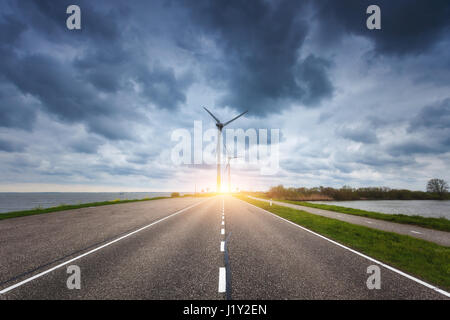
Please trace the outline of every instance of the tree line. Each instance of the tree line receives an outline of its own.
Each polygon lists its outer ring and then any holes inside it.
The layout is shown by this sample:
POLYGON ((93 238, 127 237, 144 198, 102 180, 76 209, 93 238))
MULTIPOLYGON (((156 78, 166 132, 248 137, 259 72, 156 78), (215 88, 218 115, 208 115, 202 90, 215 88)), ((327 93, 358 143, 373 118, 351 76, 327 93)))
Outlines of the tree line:
POLYGON ((299 187, 301 188, 286 188, 282 185, 271 187, 267 194, 268 197, 273 198, 291 200, 334 200, 338 201, 351 200, 450 200, 450 195, 447 183, 441 179, 431 179, 427 185, 427 191, 415 191, 404 189, 392 189, 388 187, 375 187, 353 188, 348 186, 344 186, 340 188, 324 187, 323 186, 311 188, 299 187))

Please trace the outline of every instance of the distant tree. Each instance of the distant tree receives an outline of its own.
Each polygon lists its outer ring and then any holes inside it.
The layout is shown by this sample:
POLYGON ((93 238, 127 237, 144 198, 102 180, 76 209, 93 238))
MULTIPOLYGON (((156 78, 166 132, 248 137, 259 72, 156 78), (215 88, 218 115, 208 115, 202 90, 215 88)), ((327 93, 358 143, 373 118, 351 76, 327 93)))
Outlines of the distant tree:
POLYGON ((436 179, 430 179, 427 184, 427 192, 434 193, 438 194, 441 198, 448 192, 449 188, 449 187, 446 181, 442 179, 438 179, 434 178, 436 179))
POLYGON ((171 195, 171 197, 178 197, 181 195, 177 192, 172 192, 171 195))

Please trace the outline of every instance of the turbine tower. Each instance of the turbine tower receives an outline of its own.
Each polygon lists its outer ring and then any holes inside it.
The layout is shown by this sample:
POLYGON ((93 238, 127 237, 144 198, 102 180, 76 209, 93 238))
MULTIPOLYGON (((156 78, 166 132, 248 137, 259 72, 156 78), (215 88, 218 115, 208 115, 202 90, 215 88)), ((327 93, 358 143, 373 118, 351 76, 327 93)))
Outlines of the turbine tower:
POLYGON ((224 127, 240 117, 248 112, 247 110, 234 118, 224 123, 223 123, 215 116, 205 107, 203 107, 210 115, 216 122, 216 127, 218 128, 217 145, 217 150, 216 148, 217 156, 217 192, 221 192, 221 138, 222 130, 224 127))
POLYGON ((227 163, 226 168, 228 171, 228 192, 231 193, 231 185, 230 168, 230 161, 231 159, 235 159, 239 157, 235 156, 232 156, 234 157, 228 156, 227 159, 228 160, 227 163))
POLYGON ((228 175, 228 192, 231 193, 231 182, 230 165, 230 160, 233 159, 240 158, 237 156, 231 156, 228 148, 226 144, 224 142, 225 150, 226 148, 227 157, 227 161, 226 168, 228 175))

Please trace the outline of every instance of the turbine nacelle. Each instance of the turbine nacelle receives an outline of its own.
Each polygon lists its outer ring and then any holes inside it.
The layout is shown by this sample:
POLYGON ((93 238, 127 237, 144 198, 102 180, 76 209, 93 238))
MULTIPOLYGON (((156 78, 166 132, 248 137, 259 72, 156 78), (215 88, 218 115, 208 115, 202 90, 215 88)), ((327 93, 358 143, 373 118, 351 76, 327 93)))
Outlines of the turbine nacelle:
POLYGON ((216 122, 216 126, 221 132, 223 128, 224 127, 237 119, 248 112, 248 110, 242 113, 230 120, 224 123, 223 123, 214 115, 205 107, 203 107, 210 115, 216 122))

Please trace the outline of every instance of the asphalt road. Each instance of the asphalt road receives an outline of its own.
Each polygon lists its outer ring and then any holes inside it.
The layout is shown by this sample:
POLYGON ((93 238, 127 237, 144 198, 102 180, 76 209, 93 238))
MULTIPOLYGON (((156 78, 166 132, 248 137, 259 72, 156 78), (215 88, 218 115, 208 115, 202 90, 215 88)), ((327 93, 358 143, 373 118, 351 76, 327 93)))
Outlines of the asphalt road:
MULTIPOLYGON (((314 208, 278 201, 272 201, 274 204, 305 211, 310 213, 327 217, 351 223, 385 231, 398 233, 425 240, 446 246, 450 246, 450 233, 448 232, 438 230, 434 230, 413 225, 396 223, 382 220, 353 215, 326 210, 314 208)), ((270 200, 253 197, 249 197, 261 201, 270 202, 270 200)))
POLYGON ((381 289, 368 289, 366 283, 368 277, 367 268, 375 263, 362 256, 238 199, 224 196, 205 199, 185 198, 123 204, 52 213, 0 221, 0 299, 378 299, 448 299, 445 295, 394 271, 381 266, 381 289), (68 277, 67 266, 77 265, 81 272, 81 289, 68 289, 66 284, 68 277))

